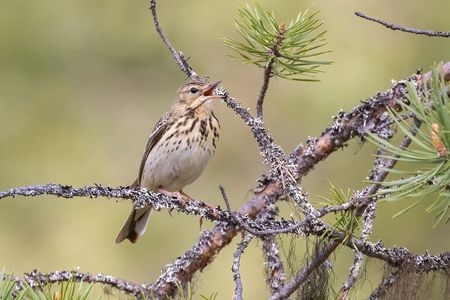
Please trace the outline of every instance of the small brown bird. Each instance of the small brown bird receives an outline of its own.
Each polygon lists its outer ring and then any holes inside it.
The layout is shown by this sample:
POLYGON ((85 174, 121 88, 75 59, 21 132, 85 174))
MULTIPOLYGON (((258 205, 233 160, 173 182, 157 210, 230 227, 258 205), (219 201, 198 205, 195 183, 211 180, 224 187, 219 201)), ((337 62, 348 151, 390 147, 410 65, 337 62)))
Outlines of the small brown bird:
MULTIPOLYGON (((190 82, 178 90, 175 101, 167 113, 158 121, 149 138, 140 166, 138 176, 132 187, 137 188, 144 187, 151 190, 191 199, 182 189, 197 179, 205 168, 209 159, 213 155, 219 135, 219 123, 213 112, 211 100, 223 98, 212 93, 221 81, 210 83, 198 80, 190 82)), ((143 208, 133 209, 118 235, 116 239, 117 244, 128 238, 132 243, 136 242, 139 236, 143 235, 147 227, 150 213, 153 207, 148 206, 143 208)))

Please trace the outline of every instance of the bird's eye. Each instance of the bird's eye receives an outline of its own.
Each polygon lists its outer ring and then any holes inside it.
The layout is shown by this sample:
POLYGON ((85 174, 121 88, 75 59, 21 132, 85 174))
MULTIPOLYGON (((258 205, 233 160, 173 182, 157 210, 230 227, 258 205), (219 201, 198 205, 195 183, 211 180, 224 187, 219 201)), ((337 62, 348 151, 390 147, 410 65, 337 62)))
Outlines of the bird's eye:
POLYGON ((192 94, 196 94, 199 90, 197 88, 193 87, 191 89, 190 87, 190 91, 192 94))

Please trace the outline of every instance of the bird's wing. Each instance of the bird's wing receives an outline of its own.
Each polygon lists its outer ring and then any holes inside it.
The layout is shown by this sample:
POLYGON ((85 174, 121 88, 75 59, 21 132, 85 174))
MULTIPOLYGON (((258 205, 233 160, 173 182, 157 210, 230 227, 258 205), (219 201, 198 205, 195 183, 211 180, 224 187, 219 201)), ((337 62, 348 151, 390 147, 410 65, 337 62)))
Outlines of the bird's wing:
POLYGON ((161 138, 166 131, 168 127, 171 113, 173 113, 169 111, 158 121, 149 137, 144 154, 141 161, 138 176, 137 178, 131 186, 131 187, 135 188, 140 187, 142 175, 145 165, 147 158, 149 154, 155 145, 161 138))

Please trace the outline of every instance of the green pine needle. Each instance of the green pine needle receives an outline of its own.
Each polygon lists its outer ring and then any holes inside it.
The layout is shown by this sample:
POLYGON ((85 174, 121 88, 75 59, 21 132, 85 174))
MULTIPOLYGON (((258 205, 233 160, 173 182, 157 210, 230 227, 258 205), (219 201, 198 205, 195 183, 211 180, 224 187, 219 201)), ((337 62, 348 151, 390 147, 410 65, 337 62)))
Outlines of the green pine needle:
POLYGON ((73 278, 66 282, 55 284, 50 284, 33 288, 26 282, 22 282, 23 286, 22 289, 14 294, 14 289, 16 285, 15 281, 5 276, 5 271, 3 270, 0 274, 0 300, 6 300, 10 299, 19 300, 52 300, 56 299, 67 300, 83 300, 92 299, 91 294, 93 285, 92 283, 87 286, 83 285, 83 282, 78 282, 73 278), (55 289, 53 288, 59 285, 59 288, 55 289))
POLYGON ((450 146, 450 113, 449 98, 446 91, 450 88, 439 72, 441 68, 438 65, 432 73, 432 79, 429 87, 425 87, 422 94, 418 94, 417 90, 411 83, 407 83, 407 95, 408 103, 401 102, 402 111, 415 116, 423 124, 415 136, 410 132, 411 120, 405 120, 401 117, 400 113, 389 109, 389 113, 394 120, 399 131, 412 140, 411 148, 403 149, 369 132, 368 139, 385 152, 377 156, 386 159, 396 159, 403 162, 402 168, 391 169, 387 170, 394 178, 382 183, 382 187, 377 194, 388 200, 398 200, 406 198, 420 198, 393 216, 396 217, 409 211, 423 201, 433 201, 425 211, 435 213, 435 226, 442 221, 448 222, 450 218, 450 163, 448 158, 450 146))
MULTIPOLYGON (((359 218, 355 216, 354 211, 352 210, 343 210, 335 213, 336 218, 334 222, 327 231, 323 234, 322 238, 327 238, 336 230, 341 232, 345 234, 345 238, 342 242, 344 245, 348 239, 360 230, 361 226, 359 218)), ((329 198, 324 197, 320 196, 320 198, 325 201, 320 205, 335 205, 333 206, 341 205, 348 202, 351 197, 351 194, 349 188, 346 192, 341 189, 336 188, 330 181, 330 194, 329 198)))
POLYGON ((273 12, 265 10, 257 3, 254 9, 247 5, 245 9, 238 9, 238 17, 234 21, 234 25, 243 40, 239 41, 220 36, 224 43, 235 52, 233 58, 245 64, 253 64, 261 68, 265 68, 269 62, 273 62, 272 75, 290 80, 305 81, 319 81, 313 77, 320 72, 319 66, 330 64, 330 61, 312 60, 315 57, 330 51, 317 51, 326 44, 324 36, 325 31, 319 31, 319 27, 322 25, 317 17, 317 12, 308 15, 308 11, 298 14, 295 20, 293 20, 287 25, 277 21, 273 12))

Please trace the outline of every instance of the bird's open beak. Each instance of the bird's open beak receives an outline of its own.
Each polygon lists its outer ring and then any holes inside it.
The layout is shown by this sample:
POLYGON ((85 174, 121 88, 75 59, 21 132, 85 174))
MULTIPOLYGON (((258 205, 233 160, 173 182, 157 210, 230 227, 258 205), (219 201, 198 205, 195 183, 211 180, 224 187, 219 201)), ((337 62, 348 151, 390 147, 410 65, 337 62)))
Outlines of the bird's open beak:
POLYGON ((202 94, 204 96, 209 99, 222 99, 223 97, 218 95, 214 95, 213 92, 216 87, 222 82, 220 81, 216 81, 216 82, 208 84, 205 88, 205 89, 202 94))

